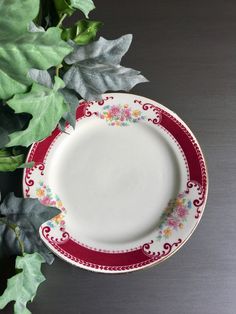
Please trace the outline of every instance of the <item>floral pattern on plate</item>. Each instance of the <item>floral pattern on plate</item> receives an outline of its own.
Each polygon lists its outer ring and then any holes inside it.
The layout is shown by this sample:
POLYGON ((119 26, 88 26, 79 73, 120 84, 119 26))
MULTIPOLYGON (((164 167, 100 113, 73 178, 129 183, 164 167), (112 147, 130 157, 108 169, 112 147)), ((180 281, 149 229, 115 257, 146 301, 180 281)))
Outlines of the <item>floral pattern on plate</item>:
POLYGON ((184 228, 184 224, 187 220, 187 218, 189 214, 189 212, 192 208, 192 204, 191 200, 187 199, 185 193, 182 193, 178 194, 177 198, 169 202, 161 217, 160 222, 158 228, 158 233, 157 240, 160 240, 159 241, 163 238, 168 239, 173 233, 173 232, 184 228))
POLYGON ((141 110, 132 108, 127 104, 123 104, 125 105, 107 105, 103 107, 103 110, 99 115, 100 118, 105 120, 109 125, 114 126, 127 126, 131 124, 131 123, 135 123, 141 120, 145 120, 145 116, 143 115, 141 110))
POLYGON ((53 206, 59 208, 62 212, 50 220, 48 221, 48 225, 52 228, 56 227, 54 226, 59 226, 64 229, 65 223, 64 219, 66 211, 60 199, 57 195, 52 192, 51 188, 44 184, 42 180, 41 182, 40 180, 39 185, 36 189, 36 195, 42 204, 46 205, 47 206, 53 206))

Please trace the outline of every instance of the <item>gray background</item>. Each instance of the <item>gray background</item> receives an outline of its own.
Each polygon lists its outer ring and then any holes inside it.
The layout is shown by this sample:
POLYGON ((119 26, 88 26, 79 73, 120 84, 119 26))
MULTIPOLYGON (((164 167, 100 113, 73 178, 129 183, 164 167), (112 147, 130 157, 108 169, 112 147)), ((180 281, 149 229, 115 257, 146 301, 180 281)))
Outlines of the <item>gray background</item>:
MULTIPOLYGON (((106 275, 93 273, 76 268, 56 258, 52 267, 44 265, 43 270, 47 280, 40 287, 36 298, 30 308, 34 314, 41 313, 55 314, 60 313, 73 314, 77 313, 90 314, 94 313, 111 314, 173 313, 188 314, 236 314, 236 252, 235 248, 236 202, 236 133, 236 1, 210 0, 201 1, 179 0, 120 1, 96 0, 97 10, 91 14, 91 18, 103 20, 105 24, 100 34, 108 38, 115 38, 125 33, 134 33, 134 38, 131 50, 124 59, 123 64, 139 69, 150 79, 150 83, 137 86, 132 92, 154 99, 173 110, 190 126, 200 142, 208 163, 210 182, 209 198, 203 218, 194 234, 181 250, 169 259, 157 266, 144 271, 123 275, 106 275)), ((5 192, 13 190, 20 194, 21 174, 1 174, 1 189, 5 192)), ((10 261, 2 265, 1 274, 5 273, 1 285, 2 291, 6 276, 13 271, 10 261)), ((1 313, 13 313, 11 304, 1 313)))

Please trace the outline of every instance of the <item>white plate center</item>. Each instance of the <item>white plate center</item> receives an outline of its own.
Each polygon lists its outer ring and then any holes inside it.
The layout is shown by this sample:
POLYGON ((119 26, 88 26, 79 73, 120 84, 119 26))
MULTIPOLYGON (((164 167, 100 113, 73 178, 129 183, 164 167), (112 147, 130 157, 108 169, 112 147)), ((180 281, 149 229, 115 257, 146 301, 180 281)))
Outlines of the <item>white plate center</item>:
POLYGON ((49 184, 53 191, 58 194, 68 212, 66 220, 67 228, 74 238, 86 244, 100 248, 126 247, 133 243, 137 243, 153 231, 157 226, 161 215, 169 200, 175 197, 180 189, 181 176, 180 165, 178 160, 176 147, 162 129, 143 122, 124 127, 118 127, 108 126, 105 121, 95 118, 88 118, 79 122, 75 131, 68 135, 63 135, 65 139, 53 152, 53 158, 50 159, 49 184))

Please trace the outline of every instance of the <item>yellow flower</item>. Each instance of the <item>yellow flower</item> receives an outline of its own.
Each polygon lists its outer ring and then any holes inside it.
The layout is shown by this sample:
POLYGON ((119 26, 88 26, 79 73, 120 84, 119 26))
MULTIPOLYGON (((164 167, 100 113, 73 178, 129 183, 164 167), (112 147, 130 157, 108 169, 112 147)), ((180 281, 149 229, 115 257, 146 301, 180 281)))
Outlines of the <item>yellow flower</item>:
POLYGON ((58 225, 60 222, 63 218, 64 217, 60 214, 56 216, 51 219, 56 222, 58 225))
POLYGON ((129 106, 130 105, 126 104, 125 103, 124 108, 128 108, 129 106))
POLYGON ((45 195, 45 191, 42 189, 37 189, 36 194, 38 198, 39 196, 39 198, 44 196, 45 195))
POLYGON ((183 223, 180 223, 179 226, 180 229, 183 229, 184 226, 183 223))
POLYGON ((141 115, 141 111, 137 109, 132 111, 133 116, 137 118, 138 117, 141 115))
POLYGON ((62 202, 61 201, 57 201, 56 203, 56 207, 60 207, 58 208, 62 207, 62 202))
POLYGON ((171 236, 172 232, 172 231, 168 226, 163 232, 165 237, 167 237, 171 236))
POLYGON ((177 197, 176 204, 178 206, 184 205, 183 204, 183 203, 182 199, 178 198, 177 197))

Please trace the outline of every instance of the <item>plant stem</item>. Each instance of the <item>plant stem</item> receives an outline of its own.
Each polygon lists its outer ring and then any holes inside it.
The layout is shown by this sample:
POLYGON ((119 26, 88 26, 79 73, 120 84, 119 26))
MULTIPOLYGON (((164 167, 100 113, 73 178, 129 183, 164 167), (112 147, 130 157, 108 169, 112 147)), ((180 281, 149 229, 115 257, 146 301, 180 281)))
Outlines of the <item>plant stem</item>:
POLYGON ((63 14, 58 23, 56 26, 57 27, 61 27, 62 24, 64 20, 67 16, 66 12, 65 14, 63 14))
POLYGON ((55 72, 56 76, 60 77, 59 76, 60 67, 61 68, 64 66, 61 64, 57 66, 56 67, 56 71, 55 72))
POLYGON ((11 229, 15 234, 17 240, 21 251, 21 254, 24 255, 24 244, 22 240, 21 242, 20 235, 20 229, 16 224, 10 223, 5 219, 4 218, 0 218, 0 223, 7 225, 7 227, 11 229))

